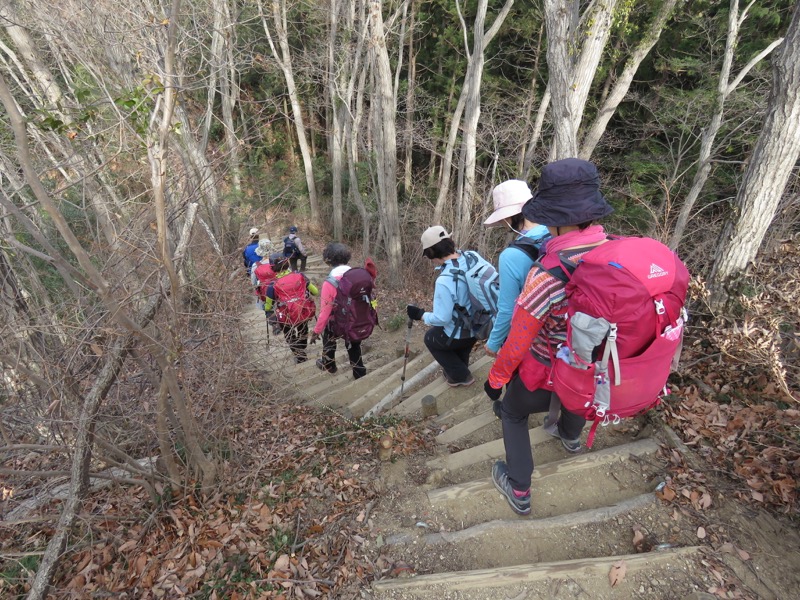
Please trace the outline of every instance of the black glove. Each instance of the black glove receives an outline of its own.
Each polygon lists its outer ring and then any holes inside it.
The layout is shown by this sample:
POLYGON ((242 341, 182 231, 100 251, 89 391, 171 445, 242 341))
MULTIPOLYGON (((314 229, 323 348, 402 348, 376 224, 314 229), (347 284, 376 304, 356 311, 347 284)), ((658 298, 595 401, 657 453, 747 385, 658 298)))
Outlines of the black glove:
POLYGON ((421 320, 423 316, 425 311, 421 308, 411 304, 407 304, 407 310, 406 308, 408 317, 413 320, 421 320))
POLYGON ((491 387, 491 386, 488 380, 484 383, 484 390, 487 396, 493 401, 499 400, 502 394, 502 388, 498 389, 491 387))

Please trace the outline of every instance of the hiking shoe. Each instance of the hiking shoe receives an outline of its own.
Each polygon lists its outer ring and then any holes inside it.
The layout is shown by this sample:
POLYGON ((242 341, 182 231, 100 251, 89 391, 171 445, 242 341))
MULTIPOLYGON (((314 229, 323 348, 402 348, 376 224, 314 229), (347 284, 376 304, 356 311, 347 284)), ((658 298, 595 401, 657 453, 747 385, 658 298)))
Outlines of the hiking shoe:
POLYGON ((316 366, 321 370, 326 371, 331 374, 336 373, 337 369, 335 364, 327 368, 322 358, 316 360, 316 366))
POLYGON ((469 386, 475 383, 474 377, 471 374, 466 381, 460 382, 454 382, 445 377, 447 383, 450 387, 469 386))
POLYGON ((553 437, 560 439, 564 449, 571 453, 579 453, 582 449, 580 438, 572 440, 564 439, 560 434, 558 430, 558 422, 557 420, 550 424, 546 415, 543 424, 543 428, 546 433, 553 437))
POLYGON ((508 478, 508 469, 505 461, 498 461, 493 465, 492 472, 492 481, 499 492, 504 496, 514 512, 520 515, 529 515, 531 511, 531 506, 530 489, 521 498, 513 489, 508 478))

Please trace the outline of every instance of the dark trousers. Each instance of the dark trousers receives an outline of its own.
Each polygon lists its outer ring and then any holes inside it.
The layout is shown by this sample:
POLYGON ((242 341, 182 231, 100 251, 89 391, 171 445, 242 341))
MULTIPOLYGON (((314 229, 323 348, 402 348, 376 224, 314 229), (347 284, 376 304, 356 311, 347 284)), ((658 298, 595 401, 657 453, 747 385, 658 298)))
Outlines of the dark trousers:
MULTIPOLYGON (((327 327, 323 331, 322 337, 323 349, 322 363, 324 369, 330 372, 336 372, 335 356, 338 338, 333 336, 327 327)), ((358 379, 366 375, 367 370, 363 362, 361 346, 361 341, 345 342, 349 360, 352 369, 354 379, 358 379)))
POLYGON ((456 383, 468 381, 471 376, 469 368, 469 357, 476 338, 449 339, 443 328, 438 325, 429 329, 424 336, 424 343, 434 358, 441 366, 447 379, 451 382, 456 383))
MULTIPOLYGON (((525 491, 530 488, 534 465, 529 435, 528 418, 531 413, 548 412, 550 405, 552 391, 546 389, 528 390, 517 375, 516 375, 508 385, 501 406, 501 417, 509 480, 515 490, 525 491)), ((562 408, 558 426, 561 437, 571 440, 579 438, 586 421, 581 417, 569 412, 562 408)))
POLYGON ((290 265, 292 271, 298 271, 298 259, 300 262, 300 266, 299 271, 303 273, 306 269, 307 255, 300 255, 298 256, 294 256, 289 259, 290 265))
POLYGON ((308 331, 309 321, 305 321, 295 325, 288 323, 281 323, 280 327, 283 333, 287 343, 297 362, 304 362, 307 358, 306 351, 308 339, 308 331))

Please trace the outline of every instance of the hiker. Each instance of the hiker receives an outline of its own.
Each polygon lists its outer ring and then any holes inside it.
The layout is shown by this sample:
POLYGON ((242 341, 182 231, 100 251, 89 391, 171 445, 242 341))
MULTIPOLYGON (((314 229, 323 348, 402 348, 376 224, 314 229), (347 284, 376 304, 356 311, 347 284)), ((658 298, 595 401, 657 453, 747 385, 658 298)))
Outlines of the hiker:
POLYGON ((517 299, 522 289, 530 269, 538 258, 541 245, 549 233, 547 227, 529 221, 522 213, 522 206, 533 196, 527 183, 520 180, 508 180, 496 186, 492 191, 494 211, 483 223, 488 227, 496 227, 505 226, 518 235, 501 253, 498 260, 498 271, 500 275, 498 310, 491 333, 485 345, 485 353, 495 357, 507 336, 511 325, 511 319, 517 299))
POLYGON ((300 237, 296 235, 299 229, 295 226, 290 226, 288 230, 289 235, 284 238, 284 256, 288 258, 291 266, 291 271, 298 271, 298 258, 300 261, 300 266, 299 271, 304 272, 306 268, 307 255, 303 246, 300 237))
MULTIPOLYGON (((507 461, 497 461, 491 470, 494 484, 518 515, 530 514, 530 486, 534 466, 528 430, 529 414, 549 411, 553 395, 550 364, 556 347, 565 341, 567 336, 565 282, 547 270, 560 267, 562 259, 574 264, 591 249, 607 241, 606 232, 595 221, 609 215, 613 210, 600 192, 597 168, 588 161, 571 158, 550 163, 543 168, 537 191, 522 209, 522 215, 528 222, 545 224, 553 237, 547 241, 545 254, 529 273, 513 314, 509 335, 499 351, 484 386, 486 393, 493 402, 499 400, 505 385, 506 389, 500 410, 507 461)), ((586 420, 582 417, 562 409, 558 420, 543 425, 547 433, 561 440, 563 446, 569 453, 581 452, 580 435, 586 420)))
POLYGON ((350 267, 351 251, 345 244, 333 242, 327 245, 323 252, 323 261, 332 268, 330 273, 322 285, 320 307, 320 313, 310 339, 312 344, 322 336, 323 348, 322 357, 316 361, 317 368, 332 374, 337 372, 335 356, 338 339, 343 338, 347 352, 354 379, 358 379, 366 375, 367 370, 363 362, 361 342, 370 335, 377 320, 375 309, 375 302, 372 296, 375 270, 370 258, 366 263, 372 266, 372 270, 350 267))
POLYGON ((318 288, 303 274, 290 271, 288 259, 278 252, 269 257, 272 268, 276 273, 276 278, 267 288, 265 303, 265 310, 268 315, 268 321, 277 323, 284 336, 297 364, 307 361, 308 323, 317 310, 311 296, 319 296, 318 288))
POLYGON ((251 271, 251 283, 254 287, 257 298, 257 304, 259 309, 263 310, 268 286, 275 280, 277 274, 271 266, 269 258, 272 247, 270 240, 266 238, 260 239, 256 248, 255 253, 261 260, 253 264, 251 271))
POLYGON ((243 260, 248 278, 251 274, 252 265, 260 260, 260 257, 254 252, 258 246, 259 238, 259 232, 258 228, 254 227, 249 230, 250 240, 242 252, 243 260))
POLYGON ((420 320, 432 327, 425 333, 424 342, 434 358, 442 368, 445 381, 452 387, 472 385, 475 380, 469 369, 469 356, 476 339, 461 322, 457 307, 463 307, 469 312, 470 304, 467 283, 458 284, 458 279, 454 273, 464 267, 457 262, 462 258, 462 254, 456 251, 454 242, 444 227, 438 225, 426 229, 421 236, 423 256, 429 259, 439 273, 435 283, 433 310, 429 312, 412 304, 407 305, 407 316, 413 320, 420 320))

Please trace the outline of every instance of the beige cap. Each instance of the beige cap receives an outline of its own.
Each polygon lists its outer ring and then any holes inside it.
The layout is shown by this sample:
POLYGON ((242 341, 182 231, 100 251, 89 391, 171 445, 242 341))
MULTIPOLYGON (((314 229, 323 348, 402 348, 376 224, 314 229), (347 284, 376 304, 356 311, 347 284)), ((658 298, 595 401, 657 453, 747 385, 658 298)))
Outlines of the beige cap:
POLYGON ((258 234, 259 230, 257 227, 254 227, 249 230, 249 235, 252 236, 258 234))
POLYGON ((443 239, 450 238, 450 234, 446 231, 444 227, 437 225, 429 228, 424 231, 421 237, 421 241, 423 250, 431 247, 443 239))
POLYGON ((517 180, 508 180, 497 185, 492 191, 494 211, 483 223, 487 226, 495 226, 500 224, 504 219, 521 213, 523 205, 532 197, 532 193, 528 185, 525 181, 517 180))

